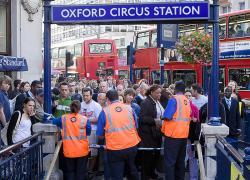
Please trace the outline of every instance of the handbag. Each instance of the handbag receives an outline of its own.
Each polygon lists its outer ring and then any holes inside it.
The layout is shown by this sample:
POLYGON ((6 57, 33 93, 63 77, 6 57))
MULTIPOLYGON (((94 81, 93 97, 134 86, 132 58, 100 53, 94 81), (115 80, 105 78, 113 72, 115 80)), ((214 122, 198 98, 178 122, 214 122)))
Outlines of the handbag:
MULTIPOLYGON (((1 139, 5 146, 6 145, 7 147, 8 143, 7 138, 7 133, 8 127, 10 122, 8 122, 1 131, 1 139)), ((15 111, 18 112, 18 117, 17 122, 13 131, 12 136, 12 140, 14 136, 15 136, 18 125, 19 126, 21 119, 21 112, 19 111, 15 111)))

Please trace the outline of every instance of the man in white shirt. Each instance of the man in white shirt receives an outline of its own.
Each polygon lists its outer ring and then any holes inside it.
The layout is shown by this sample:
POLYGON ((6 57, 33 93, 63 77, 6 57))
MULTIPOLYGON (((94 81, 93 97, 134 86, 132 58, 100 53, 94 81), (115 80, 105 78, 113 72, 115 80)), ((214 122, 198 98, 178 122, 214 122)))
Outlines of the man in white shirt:
POLYGON ((193 104, 198 107, 199 111, 201 107, 208 102, 208 98, 205 96, 200 93, 202 93, 202 89, 201 86, 200 86, 197 84, 193 84, 191 88, 192 96, 193 96, 192 101, 193 104))
MULTIPOLYGON (((83 101, 81 104, 81 114, 85 116, 90 120, 91 124, 91 134, 89 137, 88 135, 89 145, 96 144, 97 144, 97 139, 96 135, 97 123, 98 117, 101 111, 102 111, 102 107, 98 103, 93 100, 92 99, 92 93, 93 93, 91 88, 89 88, 87 87, 82 90, 83 97, 83 101)), ((90 171, 94 171, 92 170, 94 169, 98 153, 98 150, 96 149, 91 149, 91 158, 89 162, 89 167, 90 171)))

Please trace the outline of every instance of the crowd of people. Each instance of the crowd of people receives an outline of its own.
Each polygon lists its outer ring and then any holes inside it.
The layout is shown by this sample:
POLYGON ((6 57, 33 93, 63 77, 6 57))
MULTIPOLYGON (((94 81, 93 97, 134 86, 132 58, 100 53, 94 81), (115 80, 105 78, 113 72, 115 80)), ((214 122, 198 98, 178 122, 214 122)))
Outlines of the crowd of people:
MULTIPOLYGON (((188 157, 188 164, 191 180, 199 179, 199 171, 197 159, 193 143, 199 139, 201 123, 207 122, 207 109, 208 97, 202 94, 202 89, 200 85, 194 84, 190 87, 186 87, 184 81, 178 81, 173 84, 156 84, 150 85, 144 78, 136 84, 131 84, 126 78, 117 81, 110 76, 106 78, 100 77, 99 81, 84 79, 77 81, 60 77, 52 90, 52 110, 54 118, 50 121, 62 129, 61 137, 63 142, 63 152, 60 156, 60 167, 63 171, 65 179, 84 179, 87 173, 93 173, 97 171, 104 172, 105 179, 119 180, 126 176, 130 179, 139 179, 139 172, 141 172, 140 180, 157 179, 159 172, 165 173, 165 179, 170 180, 185 179, 185 157, 188 157), (97 144, 106 146, 104 150, 89 147, 97 144), (139 146, 143 150, 138 150, 139 146)), ((7 128, 7 134, 1 133, 1 146, 10 145, 29 137, 32 133, 32 124, 47 121, 48 114, 43 111, 44 96, 43 81, 35 80, 31 83, 18 80, 13 80, 6 75, 0 77, 0 115, 1 129, 7 128), (12 83, 15 87, 10 90, 12 83)), ((230 131, 227 140, 237 148, 237 140, 240 134, 240 124, 242 112, 244 105, 237 93, 237 83, 231 80, 220 98, 219 112, 222 122, 229 126, 230 131)), ((23 148, 28 147, 30 142, 23 144, 23 148)))

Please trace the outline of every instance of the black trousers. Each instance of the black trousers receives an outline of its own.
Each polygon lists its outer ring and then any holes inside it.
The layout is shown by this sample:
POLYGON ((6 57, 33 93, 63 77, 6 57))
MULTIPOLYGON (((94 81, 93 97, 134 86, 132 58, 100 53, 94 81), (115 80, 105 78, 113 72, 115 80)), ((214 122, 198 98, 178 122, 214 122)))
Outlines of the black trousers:
POLYGON ((110 175, 112 180, 123 180, 123 176, 125 168, 126 167, 127 172, 125 172, 129 175, 128 179, 133 180, 139 180, 139 176, 135 165, 135 158, 137 151, 137 146, 121 150, 107 150, 107 158, 110 171, 110 175))
POLYGON ((64 161, 65 165, 64 178, 66 180, 82 180, 86 179, 87 166, 88 156, 83 156, 85 157, 71 158, 66 158, 65 156, 64 161))
POLYGON ((159 151, 142 151, 141 153, 142 157, 141 174, 141 179, 144 180, 148 180, 152 177, 154 176, 157 165, 159 161, 160 153, 159 151))
POLYGON ((185 178, 185 159, 186 151, 187 139, 181 139, 165 137, 164 144, 164 152, 165 172, 165 179, 168 180, 184 180, 185 178))

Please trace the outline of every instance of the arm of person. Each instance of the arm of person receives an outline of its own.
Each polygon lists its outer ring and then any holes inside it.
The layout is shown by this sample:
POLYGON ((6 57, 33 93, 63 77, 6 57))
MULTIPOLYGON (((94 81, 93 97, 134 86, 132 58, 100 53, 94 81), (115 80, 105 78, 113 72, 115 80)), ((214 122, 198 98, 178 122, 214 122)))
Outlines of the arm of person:
POLYGON ((106 119, 105 112, 102 110, 98 118, 97 127, 96 135, 97 135, 99 139, 103 139, 105 134, 104 130, 106 123, 106 119))
POLYGON ((19 114, 18 112, 14 112, 14 113, 11 117, 10 122, 9 120, 9 125, 7 131, 7 139, 8 145, 12 145, 13 144, 13 140, 12 138, 14 129, 15 129, 17 121, 18 121, 19 114))
POLYGON ((6 120, 5 115, 3 110, 3 106, 0 105, 0 120, 2 125, 5 126, 6 124, 6 120))
POLYGON ((62 129, 62 118, 60 117, 58 118, 53 118, 52 120, 52 124, 53 124, 62 129))
POLYGON ((162 119, 167 120, 172 120, 173 116, 176 111, 177 107, 177 103, 175 98, 170 98, 170 100, 169 100, 166 108, 163 114, 163 115, 162 119))
POLYGON ((89 136, 91 135, 91 125, 90 120, 87 120, 86 127, 86 135, 89 136))
POLYGON ((138 118, 134 110, 132 110, 132 112, 133 116, 136 129, 138 129, 138 118))

